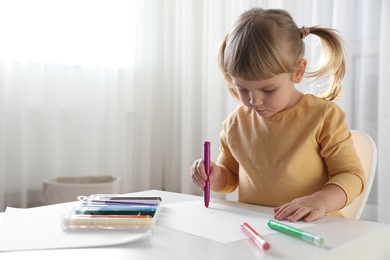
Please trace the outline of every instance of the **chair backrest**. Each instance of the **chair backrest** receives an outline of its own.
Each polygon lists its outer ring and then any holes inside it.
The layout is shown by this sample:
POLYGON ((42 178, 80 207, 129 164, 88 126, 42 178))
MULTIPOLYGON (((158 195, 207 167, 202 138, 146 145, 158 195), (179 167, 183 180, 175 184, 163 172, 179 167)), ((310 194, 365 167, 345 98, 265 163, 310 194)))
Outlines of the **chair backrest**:
POLYGON ((345 217, 350 218, 359 219, 361 215, 370 193, 374 178, 376 170, 377 160, 377 149, 376 145, 374 141, 368 134, 361 131, 355 130, 351 130, 352 139, 354 144, 355 149, 361 161, 366 177, 366 186, 364 191, 350 204, 342 209, 341 212, 345 217))

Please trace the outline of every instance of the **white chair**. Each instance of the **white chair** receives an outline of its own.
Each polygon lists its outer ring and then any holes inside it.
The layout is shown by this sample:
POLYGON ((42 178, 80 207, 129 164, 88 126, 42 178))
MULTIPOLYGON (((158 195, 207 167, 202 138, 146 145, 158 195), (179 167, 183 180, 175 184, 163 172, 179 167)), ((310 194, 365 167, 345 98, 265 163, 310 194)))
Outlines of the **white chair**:
POLYGON ((374 141, 368 134, 361 131, 355 130, 351 130, 352 139, 354 144, 355 149, 361 161, 364 170, 366 175, 366 185, 365 189, 352 203, 340 210, 343 215, 348 218, 359 219, 361 215, 366 203, 371 190, 371 189, 375 175, 377 162, 377 149, 376 145, 374 141))

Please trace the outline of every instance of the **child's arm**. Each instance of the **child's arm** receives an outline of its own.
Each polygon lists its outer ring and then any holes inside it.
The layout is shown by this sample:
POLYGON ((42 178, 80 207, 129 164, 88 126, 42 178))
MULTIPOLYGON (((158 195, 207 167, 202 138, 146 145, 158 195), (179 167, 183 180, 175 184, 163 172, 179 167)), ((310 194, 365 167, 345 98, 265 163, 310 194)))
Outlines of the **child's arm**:
POLYGON ((338 186, 333 184, 329 184, 319 191, 312 194, 312 195, 299 198, 292 201, 274 209, 275 219, 282 220, 286 219, 292 222, 294 222, 302 219, 306 222, 310 222, 322 218, 326 214, 340 209, 346 204, 347 198, 345 192, 338 186))
MULTIPOLYGON (((213 162, 210 162, 210 180, 211 190, 215 191, 219 191, 223 189, 225 187, 227 180, 226 174, 224 168, 217 165, 213 162)), ((191 171, 192 181, 199 189, 203 191, 207 177, 205 172, 203 159, 197 159, 193 164, 191 168, 191 171)))

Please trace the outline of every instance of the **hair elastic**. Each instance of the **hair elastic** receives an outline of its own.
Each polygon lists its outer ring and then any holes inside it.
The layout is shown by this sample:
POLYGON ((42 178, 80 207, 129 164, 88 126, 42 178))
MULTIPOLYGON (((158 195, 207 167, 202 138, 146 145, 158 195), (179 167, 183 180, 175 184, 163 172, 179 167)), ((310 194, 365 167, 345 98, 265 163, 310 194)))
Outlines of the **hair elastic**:
POLYGON ((303 39, 309 35, 310 33, 310 29, 307 27, 303 26, 299 29, 302 40, 303 39))

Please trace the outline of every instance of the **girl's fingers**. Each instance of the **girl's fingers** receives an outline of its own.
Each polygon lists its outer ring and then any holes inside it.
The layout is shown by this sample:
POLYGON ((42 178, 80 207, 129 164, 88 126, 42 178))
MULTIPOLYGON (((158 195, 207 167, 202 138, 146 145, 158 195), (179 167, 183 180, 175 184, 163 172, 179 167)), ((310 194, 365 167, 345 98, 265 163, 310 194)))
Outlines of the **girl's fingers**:
POLYGON ((199 177, 203 179, 205 182, 207 179, 207 177, 205 171, 203 159, 199 159, 198 161, 197 159, 196 171, 199 177))
POLYGON ((275 215, 275 218, 278 220, 283 220, 285 219, 296 211, 296 207, 295 209, 294 205, 289 204, 287 205, 283 205, 278 211, 275 215))
POLYGON ((205 180, 202 175, 204 174, 205 175, 204 171, 204 167, 203 160, 201 159, 194 161, 192 168, 191 169, 191 175, 193 183, 202 191, 205 185, 205 180))
POLYGON ((203 189, 205 185, 205 183, 197 174, 193 174, 192 177, 192 179, 193 183, 201 189, 203 189))

